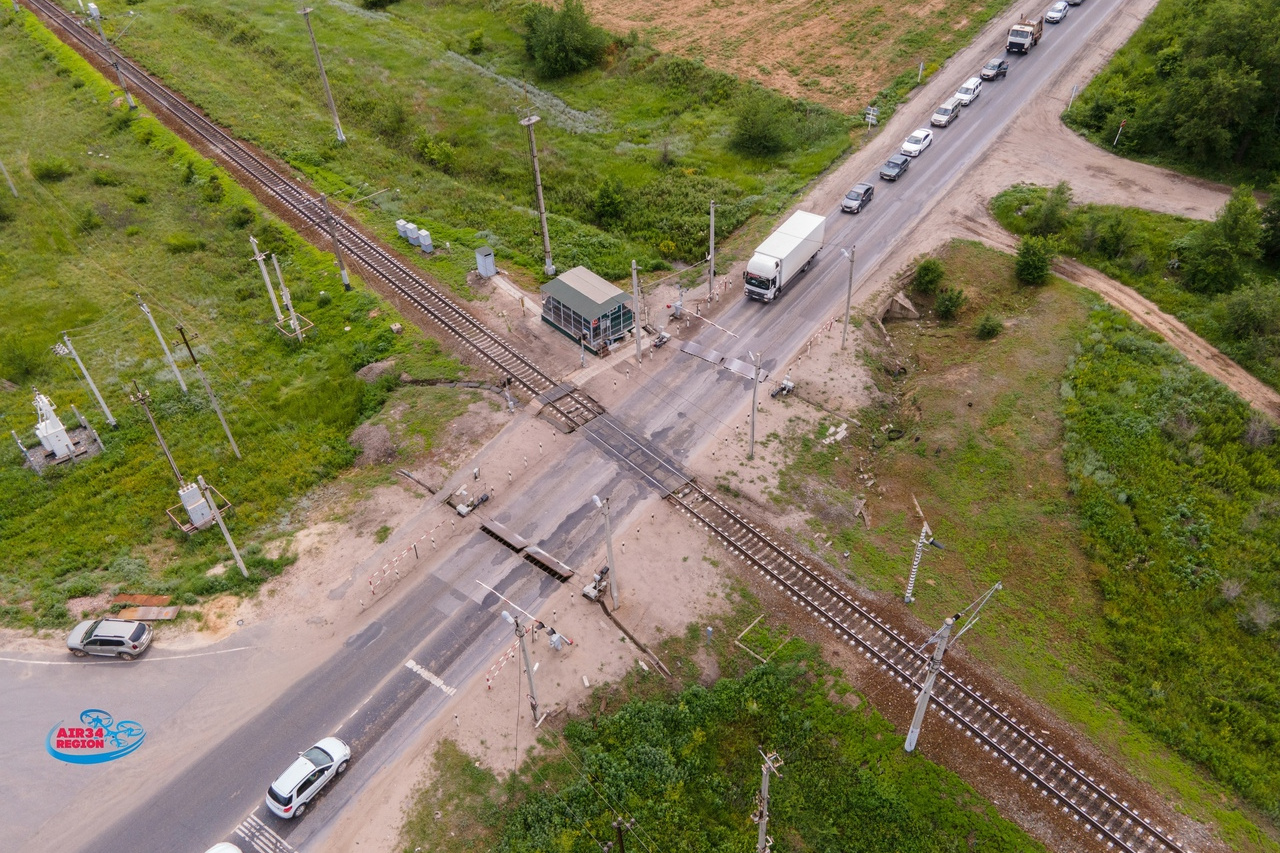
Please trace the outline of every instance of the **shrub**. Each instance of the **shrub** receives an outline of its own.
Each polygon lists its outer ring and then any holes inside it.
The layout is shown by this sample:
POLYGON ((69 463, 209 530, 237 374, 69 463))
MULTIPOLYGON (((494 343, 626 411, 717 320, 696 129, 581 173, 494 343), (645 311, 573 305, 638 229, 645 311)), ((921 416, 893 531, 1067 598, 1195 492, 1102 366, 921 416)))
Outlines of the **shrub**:
POLYGON ((477 29, 472 32, 468 35, 467 50, 470 55, 478 55, 484 51, 484 35, 483 30, 477 29))
POLYGON ((206 244, 202 239, 190 234, 180 232, 167 236, 164 240, 165 249, 172 254, 186 254, 205 249, 206 244))
POLYGON ((146 189, 140 188, 129 188, 125 193, 127 199, 136 204, 145 204, 149 202, 149 195, 146 189))
POLYGON ((927 258, 919 263, 912 279, 912 289, 917 293, 927 296, 936 294, 945 275, 945 269, 941 261, 936 258, 927 258))
POLYGON ((1065 182, 1061 182, 1047 193, 1042 203, 1027 217, 1029 233, 1039 236, 1046 236, 1060 232, 1067 223, 1068 211, 1072 197, 1070 186, 1065 182))
POLYGON ((783 153, 792 147, 790 125, 779 98, 759 89, 755 89, 746 95, 739 106, 730 140, 730 148, 747 156, 767 157, 783 153))
POLYGON ((522 20, 527 30, 524 36, 526 51, 539 76, 550 79, 561 77, 587 69, 600 61, 608 44, 608 36, 604 31, 591 23, 581 0, 566 0, 558 13, 554 8, 538 3, 527 6, 522 20))
POLYGON ((376 10, 382 10, 399 1, 397 0, 360 0, 362 8, 376 10))
POLYGON ((1280 330, 1280 287, 1273 286, 1269 287, 1256 286, 1239 290, 1226 298, 1225 309, 1226 316, 1225 329, 1234 339, 1241 340, 1253 337, 1273 334, 1280 330))
POLYGON ((986 313, 981 319, 976 328, 976 334, 979 340, 989 340, 993 339, 999 335, 1003 329, 1003 324, 1001 320, 990 313, 986 313))
POLYGON ((6 223, 12 221, 17 217, 12 202, 7 198, 0 194, 0 224, 6 223))
POLYGON ((53 183, 61 181, 72 175, 74 170, 71 164, 61 158, 48 158, 34 161, 31 166, 33 178, 43 183, 53 183))
POLYGON ((605 225, 615 222, 621 218, 624 212, 626 202, 621 181, 615 177, 609 177, 601 183, 592 202, 592 207, 597 223, 605 225))
POLYGON ((105 224, 103 219, 92 207, 85 207, 77 214, 75 224, 75 230, 77 234, 84 235, 90 233, 105 224))
POLYGON ((91 177, 92 183, 97 186, 112 187, 118 186, 123 183, 123 179, 115 173, 104 169, 100 169, 94 171, 91 177))
POLYGON ((456 166, 456 150, 451 144, 435 136, 423 134, 416 139, 414 146, 414 151, 423 162, 444 173, 451 174, 456 166))
POLYGON ((1029 235, 1023 238, 1020 242, 1015 263, 1015 274, 1018 280, 1029 285, 1044 285, 1050 278, 1052 261, 1056 253, 1053 243, 1047 238, 1029 235))
POLYGON ((949 321, 956 318, 968 300, 962 289, 948 287, 939 291, 934 306, 935 312, 939 318, 945 321, 949 321))

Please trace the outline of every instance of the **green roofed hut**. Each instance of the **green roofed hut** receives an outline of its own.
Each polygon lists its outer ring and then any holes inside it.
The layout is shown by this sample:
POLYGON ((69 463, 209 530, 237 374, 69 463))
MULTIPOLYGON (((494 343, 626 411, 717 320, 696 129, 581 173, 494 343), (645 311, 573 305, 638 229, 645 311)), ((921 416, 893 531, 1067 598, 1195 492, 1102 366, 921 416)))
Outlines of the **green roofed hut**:
POLYGON ((631 305, 632 297, 586 268, 579 266, 562 273, 542 286, 541 290, 544 295, 542 319, 576 342, 581 340, 586 348, 601 356, 607 355, 611 345, 624 338, 635 329, 635 318, 631 305))

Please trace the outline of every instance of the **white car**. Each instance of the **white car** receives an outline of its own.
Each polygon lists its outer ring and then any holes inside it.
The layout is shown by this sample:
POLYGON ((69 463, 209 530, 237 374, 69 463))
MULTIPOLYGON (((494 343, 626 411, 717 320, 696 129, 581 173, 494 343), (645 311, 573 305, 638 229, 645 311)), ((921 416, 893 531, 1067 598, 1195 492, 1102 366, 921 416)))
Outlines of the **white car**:
POLYGON ((916 157, 931 145, 933 134, 929 129, 922 128, 916 130, 905 140, 900 149, 902 154, 913 157, 916 157))
POLYGON ((957 91, 954 97, 960 101, 964 106, 970 105, 980 94, 982 83, 980 77, 970 77, 957 91))
POLYGON ((351 754, 349 746, 336 737, 327 737, 300 755, 269 787, 265 801, 270 811, 281 818, 290 819, 301 815, 310 801, 321 791, 330 780, 346 770, 351 754))
POLYGON ((1059 23, 1068 15, 1069 5, 1066 0, 1057 0, 1049 9, 1044 16, 1047 23, 1059 23))

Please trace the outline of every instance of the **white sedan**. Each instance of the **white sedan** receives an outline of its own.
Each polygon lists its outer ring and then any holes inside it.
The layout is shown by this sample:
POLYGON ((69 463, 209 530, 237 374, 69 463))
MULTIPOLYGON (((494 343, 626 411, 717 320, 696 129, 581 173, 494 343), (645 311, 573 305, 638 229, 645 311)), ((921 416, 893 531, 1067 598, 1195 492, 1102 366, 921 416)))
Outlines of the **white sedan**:
POLYGON ((904 142, 901 147, 901 153, 908 156, 915 157, 917 156, 930 146, 933 138, 933 132, 928 129, 921 128, 913 132, 904 142))
POLYGON ((1066 0, 1059 0, 1050 7, 1045 16, 1045 22, 1056 24, 1060 22, 1068 15, 1069 6, 1066 0))

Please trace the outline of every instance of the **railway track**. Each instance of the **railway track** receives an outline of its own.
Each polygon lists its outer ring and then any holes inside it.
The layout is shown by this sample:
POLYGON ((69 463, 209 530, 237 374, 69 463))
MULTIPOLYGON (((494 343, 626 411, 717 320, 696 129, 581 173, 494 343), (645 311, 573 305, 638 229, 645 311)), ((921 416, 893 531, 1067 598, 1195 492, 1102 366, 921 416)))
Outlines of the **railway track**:
MULTIPOLYGON (((928 657, 856 596, 809 565, 770 534, 728 506, 639 441, 607 415, 596 420, 584 434, 632 466, 668 500, 716 535, 727 548, 761 573, 772 584, 863 654, 865 659, 917 696, 926 674, 928 657)), ((1063 815, 1086 828, 1100 848, 1141 853, 1192 853, 1187 847, 1083 768, 1041 739, 1028 725, 1019 722, 1013 711, 982 695, 981 691, 944 668, 935 684, 930 712, 935 724, 944 723, 974 742, 1009 771, 1018 783, 1028 785, 1063 815)))
MULTIPOLYGON (((579 389, 560 383, 426 280, 422 275, 335 213, 329 220, 318 196, 236 140, 139 67, 112 50, 132 91, 145 97, 153 109, 168 116, 205 144, 222 163, 249 179, 249 189, 276 201, 293 215, 327 236, 331 220, 336 238, 347 257, 369 275, 404 298, 465 345, 502 376, 507 376, 532 399, 537 397, 558 427, 569 433, 605 411, 601 405, 579 389)), ((83 22, 50 0, 22 0, 46 22, 56 27, 86 59, 96 58, 109 66, 113 57, 83 22)))
MULTIPOLYGON (((588 439, 634 470, 677 507, 713 532, 732 551, 863 654, 864 658, 911 691, 917 694, 927 668, 927 657, 860 599, 816 570, 754 523, 737 513, 604 413, 603 407, 580 390, 562 386, 388 251, 339 217, 333 219, 341 246, 359 266, 409 301, 533 397, 539 397, 567 432, 589 424, 588 439)), ((1138 853, 1191 853, 1190 849, 1037 735, 1014 715, 944 668, 935 685, 931 710, 935 719, 952 726, 1072 820, 1086 828, 1100 847, 1138 853)), ((317 197, 235 140, 131 62, 118 57, 125 78, 151 103, 205 142, 216 155, 299 218, 325 233, 328 227, 317 197)), ((22 0, 74 41, 80 52, 110 63, 101 45, 77 19, 49 0, 22 0)))

